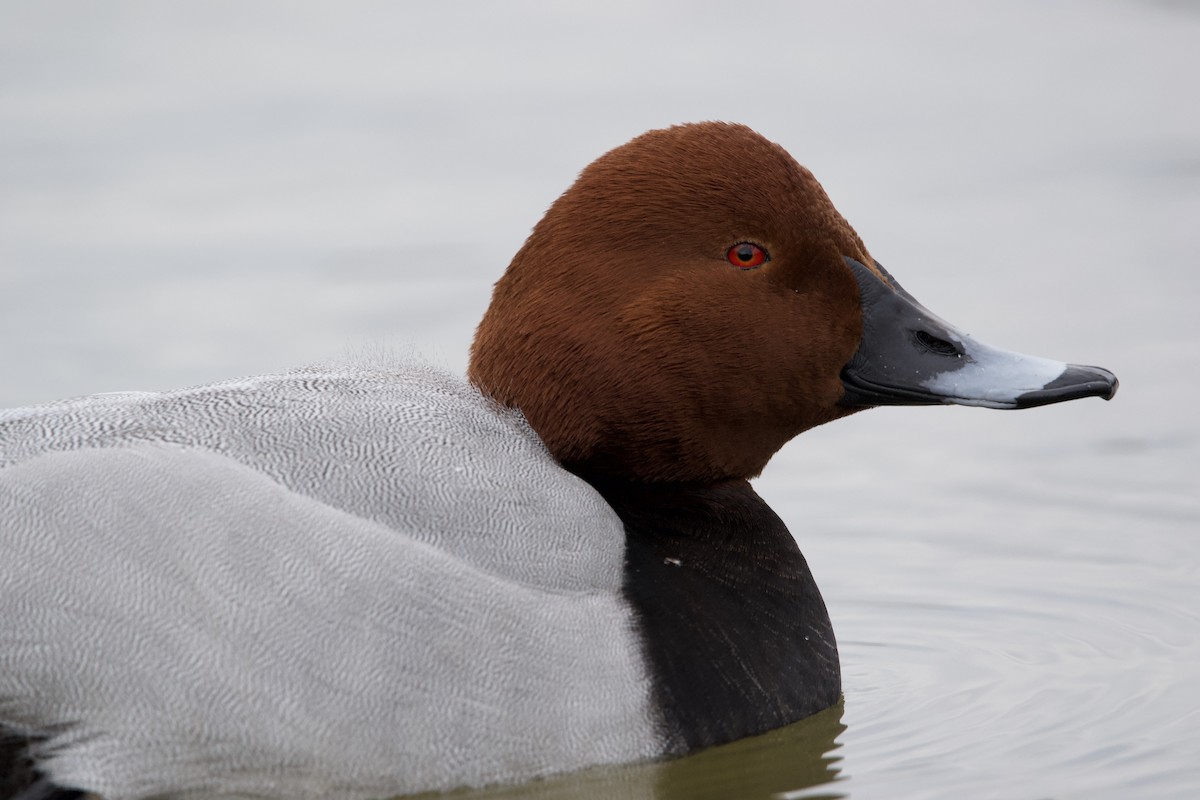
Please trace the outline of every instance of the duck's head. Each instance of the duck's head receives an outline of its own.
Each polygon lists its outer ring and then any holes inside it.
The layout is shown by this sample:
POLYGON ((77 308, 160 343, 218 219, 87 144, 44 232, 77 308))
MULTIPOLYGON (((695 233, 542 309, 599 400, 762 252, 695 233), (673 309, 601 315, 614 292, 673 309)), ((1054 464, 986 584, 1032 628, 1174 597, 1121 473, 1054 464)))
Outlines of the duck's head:
POLYGON ((1110 398, 1117 388, 1115 376, 1104 370, 1025 356, 984 346, 925 310, 873 260, 860 238, 836 210, 815 178, 782 148, 740 124, 702 123, 651 131, 595 160, 550 208, 499 280, 472 347, 469 378, 497 401, 520 409, 557 459, 580 474, 654 481, 710 481, 753 477, 785 442, 807 429, 874 405, 955 403, 1015 409, 1093 395, 1110 398))

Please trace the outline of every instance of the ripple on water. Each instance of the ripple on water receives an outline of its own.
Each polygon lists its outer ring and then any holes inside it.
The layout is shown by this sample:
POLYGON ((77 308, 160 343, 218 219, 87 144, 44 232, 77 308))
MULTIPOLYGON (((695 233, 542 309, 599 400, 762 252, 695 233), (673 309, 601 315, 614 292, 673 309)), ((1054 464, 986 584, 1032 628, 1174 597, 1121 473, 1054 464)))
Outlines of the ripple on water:
POLYGON ((1025 583, 1004 584, 966 570, 923 585, 919 593, 845 604, 838 616, 846 691, 845 773, 851 797, 1082 797, 1137 796, 1151 786, 1188 798, 1200 782, 1200 749, 1186 731, 1195 729, 1198 709, 1196 664, 1200 663, 1200 646, 1186 632, 1198 629, 1197 612, 1179 604, 1181 587, 1163 581, 1147 587, 1148 575, 1112 564, 1094 563, 1068 570, 1030 564, 1025 583), (955 597, 971 597, 971 604, 954 603, 955 597))

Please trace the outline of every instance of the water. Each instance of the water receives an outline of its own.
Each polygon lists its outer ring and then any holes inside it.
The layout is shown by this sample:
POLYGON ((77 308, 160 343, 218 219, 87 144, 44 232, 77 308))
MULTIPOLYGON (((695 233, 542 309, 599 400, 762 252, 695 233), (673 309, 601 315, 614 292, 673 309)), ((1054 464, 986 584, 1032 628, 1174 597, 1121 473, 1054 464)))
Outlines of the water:
POLYGON ((875 410, 803 435, 779 454, 756 485, 797 536, 823 589, 841 643, 846 705, 805 724, 683 761, 603 770, 493 793, 505 797, 1191 798, 1200 795, 1200 430, 1194 408, 1199 385, 1200 107, 1192 100, 1200 70, 1200 6, 1183 2, 944 3, 628 4, 558 9, 537 4, 302 4, 4 3, 0 55, 0 407, 100 391, 169 388, 307 363, 363 348, 411 349, 459 371, 493 281, 546 206, 594 156, 648 128, 694 119, 736 119, 760 129, 811 167, 876 256, 928 307, 994 345, 1113 368, 1123 385, 1114 403, 1092 400, 1015 413, 952 408, 875 410))

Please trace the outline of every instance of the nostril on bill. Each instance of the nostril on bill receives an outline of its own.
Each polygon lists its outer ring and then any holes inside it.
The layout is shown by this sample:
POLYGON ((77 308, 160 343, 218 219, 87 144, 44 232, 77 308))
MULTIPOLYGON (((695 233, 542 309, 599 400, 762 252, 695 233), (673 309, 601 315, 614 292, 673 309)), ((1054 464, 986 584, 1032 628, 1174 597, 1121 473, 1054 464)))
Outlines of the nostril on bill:
POLYGON ((918 331, 914 334, 914 338, 920 346, 936 354, 949 356, 960 354, 960 349, 953 343, 935 336, 925 331, 918 331))

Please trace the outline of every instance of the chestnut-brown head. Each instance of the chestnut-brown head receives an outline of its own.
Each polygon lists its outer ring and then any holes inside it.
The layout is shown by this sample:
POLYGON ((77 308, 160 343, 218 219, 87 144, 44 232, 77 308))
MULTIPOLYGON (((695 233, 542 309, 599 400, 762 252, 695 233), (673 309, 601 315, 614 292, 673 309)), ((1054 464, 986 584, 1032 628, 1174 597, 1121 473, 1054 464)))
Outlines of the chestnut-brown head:
POLYGON ((873 264, 858 236, 837 212, 815 178, 780 147, 740 124, 702 123, 649 132, 595 160, 548 210, 499 282, 474 340, 469 378, 501 403, 520 409, 557 459, 576 471, 645 480, 709 481, 754 476, 783 444, 803 430, 844 415, 840 370, 856 352, 862 327, 858 287, 843 257, 873 264))
POLYGON ((649 132, 601 157, 553 204, 501 278, 473 345, 469 378, 501 403, 521 409, 556 458, 581 475, 649 481, 712 481, 753 477, 783 444, 802 431, 865 407, 880 405, 958 404, 999 408, 1024 408, 1092 396, 1112 398, 1118 385, 1110 371, 1013 353, 985 345, 928 312, 875 262, 811 174, 780 148, 742 125, 702 123, 649 132))

